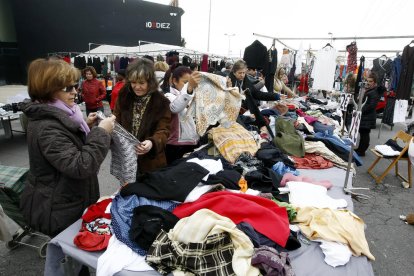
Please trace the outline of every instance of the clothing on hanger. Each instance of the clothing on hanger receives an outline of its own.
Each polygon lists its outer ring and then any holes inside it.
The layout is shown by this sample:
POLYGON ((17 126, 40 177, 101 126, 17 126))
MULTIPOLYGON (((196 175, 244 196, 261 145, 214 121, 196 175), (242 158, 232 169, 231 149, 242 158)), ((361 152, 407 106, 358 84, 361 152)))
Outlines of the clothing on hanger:
POLYGON ((350 45, 346 46, 346 49, 348 53, 346 74, 347 73, 350 72, 355 72, 355 71, 357 68, 357 53, 358 49, 356 43, 357 42, 352 42, 350 45))
POLYGON ((405 46, 403 52, 401 59, 401 74, 398 83, 396 94, 397 99, 403 99, 408 100, 413 94, 413 85, 414 63, 414 47, 409 46, 414 42, 413 40, 409 45, 405 46))

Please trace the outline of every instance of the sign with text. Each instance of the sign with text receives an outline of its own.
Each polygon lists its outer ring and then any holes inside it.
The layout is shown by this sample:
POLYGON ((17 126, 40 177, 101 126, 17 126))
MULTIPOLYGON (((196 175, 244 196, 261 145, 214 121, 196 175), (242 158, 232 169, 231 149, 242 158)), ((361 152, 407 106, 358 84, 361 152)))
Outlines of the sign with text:
POLYGON ((146 24, 145 25, 146 29, 161 30, 171 30, 171 23, 165 23, 154 21, 149 21, 144 23, 146 24))
POLYGON ((352 120, 349 132, 349 137, 351 140, 354 146, 356 146, 357 143, 358 133, 360 125, 361 118, 362 112, 360 111, 353 111, 352 116, 352 120))
POLYGON ((352 95, 353 94, 344 93, 340 95, 340 110, 342 111, 346 111, 347 109, 347 107, 351 99, 352 95))

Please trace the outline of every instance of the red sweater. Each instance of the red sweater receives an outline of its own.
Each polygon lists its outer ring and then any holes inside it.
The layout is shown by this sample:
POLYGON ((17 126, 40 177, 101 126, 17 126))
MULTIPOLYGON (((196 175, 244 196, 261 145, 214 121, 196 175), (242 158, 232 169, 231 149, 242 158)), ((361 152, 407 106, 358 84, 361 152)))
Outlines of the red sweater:
POLYGON ((106 98, 106 91, 104 87, 100 81, 95 78, 91 80, 87 80, 83 81, 82 86, 82 95, 87 109, 96 109, 100 107, 103 107, 102 100, 106 98))
POLYGON ((206 194, 200 197, 197 201, 189 203, 180 204, 173 212, 178 218, 188 217, 197 211, 204 208, 211 210, 218 214, 229 218, 236 224, 242 222, 246 222, 253 226, 254 229, 278 244, 284 247, 290 234, 289 223, 286 208, 280 207, 274 202, 268 199, 261 197, 224 191, 222 192, 215 192, 206 194))
POLYGON ((116 102, 119 94, 119 92, 124 85, 126 83, 122 81, 118 81, 115 85, 113 89, 111 94, 111 98, 110 109, 113 111, 115 107, 116 102))

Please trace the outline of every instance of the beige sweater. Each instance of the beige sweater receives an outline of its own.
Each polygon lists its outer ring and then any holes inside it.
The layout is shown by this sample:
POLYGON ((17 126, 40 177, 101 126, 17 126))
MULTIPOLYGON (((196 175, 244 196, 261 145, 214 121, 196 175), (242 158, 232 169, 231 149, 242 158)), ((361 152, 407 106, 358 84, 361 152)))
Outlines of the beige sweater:
POLYGON ((294 97, 295 95, 296 94, 279 79, 275 78, 274 81, 274 91, 278 93, 281 93, 282 91, 288 94, 289 96, 294 97))

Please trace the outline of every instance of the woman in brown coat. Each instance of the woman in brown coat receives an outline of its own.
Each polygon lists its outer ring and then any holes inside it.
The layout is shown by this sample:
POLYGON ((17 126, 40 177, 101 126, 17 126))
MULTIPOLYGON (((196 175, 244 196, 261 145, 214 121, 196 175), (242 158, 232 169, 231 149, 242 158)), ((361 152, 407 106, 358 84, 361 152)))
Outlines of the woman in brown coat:
POLYGON ((169 106, 170 102, 158 90, 158 83, 155 76, 154 67, 153 63, 149 59, 141 58, 128 65, 126 72, 126 83, 120 92, 115 107, 114 114, 117 120, 122 126, 136 137, 141 143, 135 148, 138 156, 138 171, 140 174, 158 169, 167 165, 165 153, 166 144, 170 133, 171 113, 169 106))

